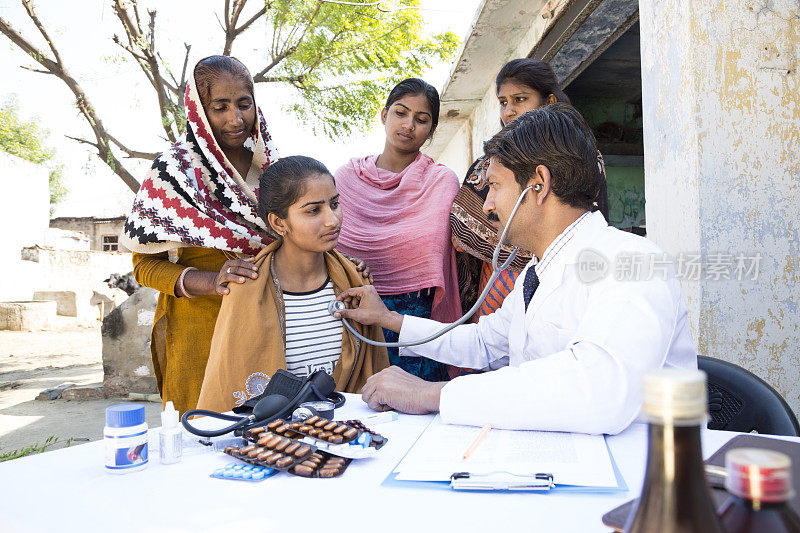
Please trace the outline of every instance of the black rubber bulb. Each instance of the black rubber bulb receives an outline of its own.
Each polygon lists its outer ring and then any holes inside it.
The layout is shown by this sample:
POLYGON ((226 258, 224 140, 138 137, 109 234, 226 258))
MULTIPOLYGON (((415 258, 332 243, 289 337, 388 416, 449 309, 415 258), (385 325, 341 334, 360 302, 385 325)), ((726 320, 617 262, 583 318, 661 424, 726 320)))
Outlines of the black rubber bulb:
POLYGON ((253 410, 254 420, 260 421, 270 418, 283 409, 289 402, 288 398, 279 394, 272 394, 263 398, 257 402, 253 410))

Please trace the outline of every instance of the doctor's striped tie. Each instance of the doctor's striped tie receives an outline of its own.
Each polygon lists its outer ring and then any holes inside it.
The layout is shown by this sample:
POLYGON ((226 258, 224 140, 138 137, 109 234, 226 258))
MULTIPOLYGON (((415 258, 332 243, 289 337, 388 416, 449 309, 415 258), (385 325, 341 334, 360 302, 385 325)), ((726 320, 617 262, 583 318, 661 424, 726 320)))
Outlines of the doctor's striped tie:
POLYGON ((539 279, 534 267, 533 265, 527 270, 523 285, 523 293, 525 310, 527 311, 527 309, 532 297, 539 285, 539 279))

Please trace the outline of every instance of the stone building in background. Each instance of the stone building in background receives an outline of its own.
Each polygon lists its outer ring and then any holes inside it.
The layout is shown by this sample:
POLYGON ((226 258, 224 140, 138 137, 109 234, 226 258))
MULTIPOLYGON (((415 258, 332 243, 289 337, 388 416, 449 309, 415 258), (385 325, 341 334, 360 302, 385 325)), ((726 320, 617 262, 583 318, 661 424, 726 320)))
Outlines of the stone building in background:
POLYGON ((550 62, 565 91, 593 129, 606 162, 611 222, 619 228, 638 226, 667 253, 681 280, 698 354, 734 362, 763 378, 782 394, 796 413, 800 414, 800 182, 800 6, 796 0, 719 0, 715 2, 652 0, 484 0, 441 94, 441 118, 433 141, 424 151, 462 176, 473 160, 482 154, 482 143, 500 129, 494 79, 502 65, 512 58, 530 57, 550 62))
POLYGON ((50 220, 50 227, 64 230, 80 232, 86 235, 89 239, 91 251, 116 252, 128 252, 129 250, 119 244, 119 236, 122 231, 126 216, 108 218, 90 217, 58 217, 50 220))

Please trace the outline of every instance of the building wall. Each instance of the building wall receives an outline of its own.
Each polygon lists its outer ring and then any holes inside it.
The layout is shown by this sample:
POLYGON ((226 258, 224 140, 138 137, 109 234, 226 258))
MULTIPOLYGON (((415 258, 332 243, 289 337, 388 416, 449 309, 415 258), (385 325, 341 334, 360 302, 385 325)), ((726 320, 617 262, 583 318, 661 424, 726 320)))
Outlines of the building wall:
MULTIPOLYGON (((36 247, 23 249, 23 256, 31 269, 35 270, 34 290, 43 292, 50 291, 70 291, 75 293, 77 316, 84 321, 100 319, 95 292, 105 296, 112 292, 104 282, 112 273, 124 274, 132 271, 131 253, 60 250, 36 247)), ((108 305, 105 311, 109 310, 108 305)))
POLYGON ((672 254, 697 253, 704 257, 706 269, 697 281, 682 280, 699 353, 728 360, 748 368, 776 388, 800 415, 800 197, 800 78, 796 72, 800 62, 800 6, 795 2, 779 2, 726 0, 677 2, 642 0, 640 6, 648 236, 672 254), (719 261, 718 252, 726 259, 741 256, 761 259, 757 276, 747 275, 740 279, 712 279, 711 266, 719 261))
POLYGON ((33 269, 30 264, 21 260, 21 249, 26 246, 30 246, 43 242, 49 221, 49 172, 45 167, 29 162, 0 150, 0 172, 3 182, 13 184, 0 197, 0 257, 0 277, 3 281, 0 285, 0 301, 21 300, 29 300, 33 297, 34 287, 33 269))
POLYGON ((499 110, 493 79, 502 66, 511 59, 526 57, 558 16, 569 4, 568 0, 555 0, 540 2, 541 8, 537 7, 537 2, 527 2, 527 8, 539 12, 534 16, 526 15, 504 30, 496 31, 488 38, 485 32, 509 21, 509 0, 486 0, 480 6, 476 23, 480 28, 473 28, 464 44, 466 50, 475 42, 488 59, 478 60, 462 55, 454 66, 450 81, 442 93, 443 108, 466 99, 474 109, 451 120, 444 112, 440 122, 451 121, 459 121, 458 131, 447 139, 439 138, 426 152, 438 162, 447 165, 462 179, 473 161, 483 153, 483 143, 500 130, 499 110), (492 72, 492 83, 486 84, 485 91, 478 101, 472 101, 472 97, 459 93, 465 88, 453 89, 453 80, 458 78, 470 80, 478 73, 492 72), (522 31, 518 31, 520 25, 524 25, 522 31))
MULTIPOLYGON (((50 227, 66 230, 82 232, 90 238, 90 249, 93 251, 104 251, 103 242, 103 237, 107 235, 119 236, 124 227, 125 217, 106 218, 84 217, 60 217, 50 221, 50 227)), ((124 252, 129 251, 124 246, 119 246, 117 251, 124 252)))

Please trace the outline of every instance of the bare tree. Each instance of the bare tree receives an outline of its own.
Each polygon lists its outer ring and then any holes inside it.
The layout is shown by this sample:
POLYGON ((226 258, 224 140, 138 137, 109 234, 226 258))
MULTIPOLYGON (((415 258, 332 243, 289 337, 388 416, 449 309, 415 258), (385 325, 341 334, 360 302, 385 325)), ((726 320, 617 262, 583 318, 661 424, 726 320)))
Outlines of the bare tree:
MULTIPOLYGON (((256 11, 245 15, 246 0, 224 0, 222 28, 224 35, 223 55, 230 55, 236 39, 263 18, 272 36, 267 55, 267 64, 253 76, 255 83, 286 83, 298 90, 303 102, 290 107, 300 118, 320 126, 330 138, 365 128, 380 106, 380 102, 390 86, 406 76, 419 75, 432 59, 447 59, 454 53, 458 40, 449 32, 424 41, 421 37, 421 18, 414 8, 418 0, 406 0, 408 5, 391 10, 380 7, 381 2, 354 2, 330 0, 265 0, 256 11), (380 76, 369 76, 376 68, 380 76), (338 81, 326 85, 328 78, 338 81)), ((179 76, 175 76, 156 48, 156 10, 147 10, 146 20, 140 16, 138 0, 109 0, 125 34, 121 37, 115 33, 113 39, 136 63, 156 93, 160 120, 165 140, 173 144, 183 132, 186 118, 183 103, 191 44, 184 43, 185 51, 179 76)), ((62 80, 74 95, 77 107, 92 129, 94 140, 68 137, 94 148, 98 156, 136 193, 140 185, 117 157, 154 159, 159 153, 130 149, 107 130, 79 83, 69 74, 56 46, 35 11, 31 0, 20 0, 27 14, 47 44, 48 50, 43 51, 0 16, 0 32, 44 69, 23 67, 34 72, 55 76, 62 80)))

